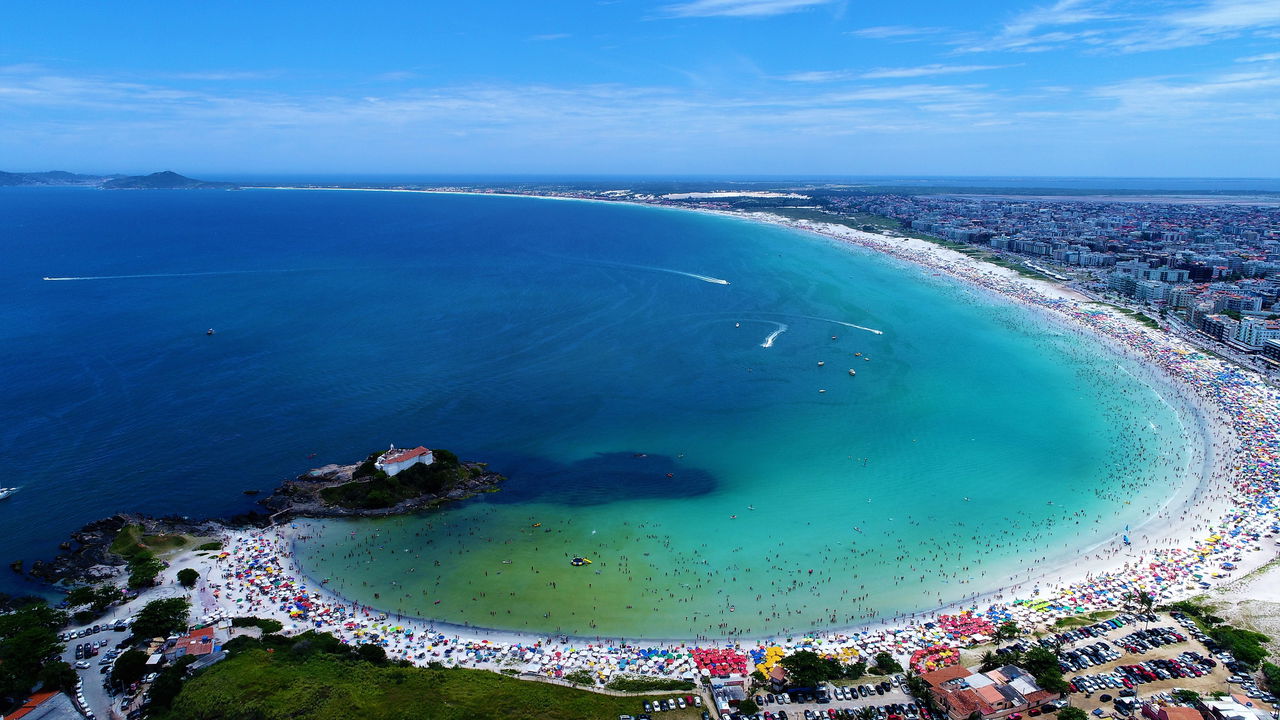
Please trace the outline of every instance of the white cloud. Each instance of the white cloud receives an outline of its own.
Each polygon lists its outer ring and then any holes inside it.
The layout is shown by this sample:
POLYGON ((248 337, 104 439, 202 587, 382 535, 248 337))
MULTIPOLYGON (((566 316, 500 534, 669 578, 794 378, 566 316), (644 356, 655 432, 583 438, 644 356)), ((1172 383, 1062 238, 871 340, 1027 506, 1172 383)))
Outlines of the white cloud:
POLYGON ((1011 66, 1005 65, 954 65, 930 64, 922 66, 898 68, 879 68, 863 73, 859 77, 867 79, 910 78, 929 76, 967 73, 1005 68, 1011 66))
POLYGON ((874 26, 848 32, 852 36, 870 39, 920 39, 921 37, 946 32, 946 28, 930 27, 892 26, 874 26))
POLYGON ((1262 62, 1268 62, 1280 60, 1280 52, 1268 53, 1239 58, 1235 62, 1245 63, 1262 62))
POLYGON ((570 38, 572 34, 566 33, 550 33, 546 34, 540 34, 531 36, 526 39, 530 41, 541 42, 552 41, 570 38))
POLYGON ((791 82, 806 83, 823 83, 844 80, 853 77, 853 73, 846 70, 839 71, 812 71, 792 73, 781 77, 781 79, 791 82))
POLYGON ((692 0, 688 2, 669 5, 662 8, 665 14, 675 17, 758 17, 771 16, 801 11, 832 3, 835 0, 692 0))

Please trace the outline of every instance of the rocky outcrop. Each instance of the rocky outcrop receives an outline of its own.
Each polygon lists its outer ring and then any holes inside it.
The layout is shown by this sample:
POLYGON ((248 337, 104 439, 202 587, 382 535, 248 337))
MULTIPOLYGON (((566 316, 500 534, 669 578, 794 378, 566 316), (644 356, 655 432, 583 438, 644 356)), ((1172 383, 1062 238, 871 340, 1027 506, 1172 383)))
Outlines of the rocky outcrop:
POLYGON ((497 473, 489 472, 485 463, 466 462, 461 464, 468 477, 439 493, 421 495, 384 508, 354 508, 338 506, 325 501, 321 495, 322 490, 356 481, 353 476, 361 464, 341 465, 327 465, 285 482, 268 497, 258 503, 271 510, 273 519, 279 521, 299 517, 381 517, 412 513, 445 503, 464 499, 485 492, 493 492, 505 478, 497 473))
MULTIPOLYGON (((49 561, 37 560, 31 561, 27 574, 35 578, 53 583, 92 583, 122 575, 127 564, 125 558, 110 551, 112 543, 123 528, 130 525, 141 525, 145 535, 182 534, 201 536, 216 534, 220 525, 217 521, 195 521, 181 517, 156 518, 132 513, 120 513, 88 524, 72 534, 70 540, 60 545, 62 552, 49 561)), ((17 573, 22 571, 22 560, 17 560, 11 566, 17 573)))

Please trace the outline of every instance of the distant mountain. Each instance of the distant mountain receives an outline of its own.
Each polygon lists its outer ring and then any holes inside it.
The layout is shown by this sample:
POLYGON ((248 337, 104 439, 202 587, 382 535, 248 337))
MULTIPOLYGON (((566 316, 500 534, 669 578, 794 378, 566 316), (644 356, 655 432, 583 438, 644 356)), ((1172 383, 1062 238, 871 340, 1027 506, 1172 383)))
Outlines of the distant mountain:
POLYGON ((72 186, 76 185, 87 186, 99 185, 116 176, 81 175, 63 171, 57 171, 26 173, 12 173, 0 171, 0 186, 72 186))
POLYGON ((235 189, 240 187, 231 183, 202 181, 186 177, 171 171, 166 171, 139 176, 109 175, 84 175, 61 171, 18 173, 0 171, 0 187, 29 186, 75 186, 100 187, 106 189, 235 189))
POLYGON ((142 176, 135 176, 119 177, 106 180, 100 184, 105 189, 236 189, 238 186, 231 183, 202 181, 186 177, 171 171, 164 171, 142 176))

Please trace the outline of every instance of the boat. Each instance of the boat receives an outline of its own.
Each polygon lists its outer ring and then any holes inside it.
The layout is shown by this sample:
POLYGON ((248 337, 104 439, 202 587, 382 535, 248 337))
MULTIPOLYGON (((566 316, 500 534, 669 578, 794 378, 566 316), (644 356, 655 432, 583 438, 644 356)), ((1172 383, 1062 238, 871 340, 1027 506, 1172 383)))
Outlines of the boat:
POLYGON ((8 497, 18 490, 19 488, 13 487, 15 488, 0 488, 0 501, 8 497))
POLYGON ((214 329, 210 328, 206 331, 206 335, 211 336, 215 334, 215 333, 214 329))
POLYGON ((849 369, 848 374, 851 376, 856 376, 856 370, 852 369, 849 369))
POLYGON ((576 566, 584 566, 592 563, 590 559, 583 557, 574 557, 571 561, 571 565, 576 566))
POLYGON ((542 526, 542 523, 541 522, 537 522, 532 525, 532 527, 538 527, 542 526))
POLYGON ((818 361, 818 363, 817 363, 819 367, 823 367, 825 364, 825 362, 823 361, 818 361))

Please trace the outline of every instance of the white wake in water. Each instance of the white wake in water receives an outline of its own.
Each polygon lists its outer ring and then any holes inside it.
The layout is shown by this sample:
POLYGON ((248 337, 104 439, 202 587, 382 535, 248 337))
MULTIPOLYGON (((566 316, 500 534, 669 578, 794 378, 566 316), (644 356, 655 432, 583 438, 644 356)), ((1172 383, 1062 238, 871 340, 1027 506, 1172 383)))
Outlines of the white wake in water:
POLYGON ((843 326, 857 329, 869 332, 878 335, 884 335, 883 331, 843 321, 827 318, 808 316, 803 316, 807 319, 818 321, 827 322, 843 326))
POLYGON ((786 324, 780 323, 774 323, 777 327, 774 331, 767 336, 760 346, 763 348, 768 348, 772 347, 776 338, 783 333, 787 331, 788 327, 786 324))
POLYGON ((154 278, 164 278, 214 276, 296 272, 292 270, 241 270, 239 271, 214 271, 206 272, 172 273, 136 274, 128 275, 96 276, 42 277, 46 281, 79 281, 154 278))
POLYGON ((705 275, 667 268, 609 261, 579 258, 543 253, 548 256, 570 261, 627 269, 631 269, 665 273, 678 275, 695 279, 712 284, 725 285, 731 285, 728 280, 705 275))

